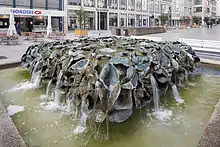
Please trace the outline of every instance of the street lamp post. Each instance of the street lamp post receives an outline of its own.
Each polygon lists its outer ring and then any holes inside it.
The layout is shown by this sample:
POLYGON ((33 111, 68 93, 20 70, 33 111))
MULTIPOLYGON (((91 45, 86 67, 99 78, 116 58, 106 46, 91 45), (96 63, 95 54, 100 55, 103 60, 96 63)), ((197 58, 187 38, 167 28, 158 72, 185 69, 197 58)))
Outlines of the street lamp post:
POLYGON ((101 20, 100 22, 101 16, 100 17, 101 11, 101 7, 104 5, 101 4, 101 0, 99 0, 98 4, 99 8, 98 7, 99 11, 99 19, 98 24, 99 22, 99 29, 98 27, 99 33, 99 37, 101 34, 101 20))

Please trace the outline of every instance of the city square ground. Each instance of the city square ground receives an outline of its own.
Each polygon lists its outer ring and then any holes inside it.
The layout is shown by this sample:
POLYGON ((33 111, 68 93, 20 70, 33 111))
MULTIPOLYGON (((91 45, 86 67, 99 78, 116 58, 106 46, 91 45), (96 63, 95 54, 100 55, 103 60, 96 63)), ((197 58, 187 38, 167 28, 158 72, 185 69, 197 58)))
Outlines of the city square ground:
MULTIPOLYGON (((211 29, 212 28, 198 28, 188 29, 178 30, 174 30, 164 33, 148 35, 145 36, 148 37, 161 37, 163 41, 173 40, 174 41, 179 40, 179 38, 197 39, 206 40, 216 40, 220 41, 220 34, 219 36, 220 31, 220 27, 218 26, 211 29)), ((32 44, 36 44, 36 42, 24 40, 22 38, 19 45, 11 45, 13 46, 5 45, 0 45, 0 65, 2 65, 10 63, 16 63, 20 62, 21 56, 24 54, 28 47, 29 46, 32 44)), ((69 32, 65 37, 65 39, 71 39, 75 38, 75 34, 73 32, 69 32)), ((89 31, 89 36, 91 36, 95 37, 99 36, 99 32, 97 31, 89 31)), ((109 36, 111 35, 109 31, 101 31, 100 34, 100 36, 109 36)), ((48 41, 51 41, 49 38, 48 41)))
POLYGON ((171 40, 176 41, 174 40, 179 40, 179 38, 195 39, 208 40, 216 40, 220 41, 220 26, 217 26, 213 28, 198 28, 188 29, 176 30, 165 33, 157 34, 148 35, 148 36, 157 37, 162 37, 162 40, 166 41, 171 40))

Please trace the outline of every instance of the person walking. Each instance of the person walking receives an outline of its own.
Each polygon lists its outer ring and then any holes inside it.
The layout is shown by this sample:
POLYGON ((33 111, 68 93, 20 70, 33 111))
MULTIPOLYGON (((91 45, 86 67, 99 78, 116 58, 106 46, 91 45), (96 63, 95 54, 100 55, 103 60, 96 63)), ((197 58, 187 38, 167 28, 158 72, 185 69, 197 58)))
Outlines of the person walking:
POLYGON ((214 27, 213 26, 213 22, 211 20, 210 22, 210 28, 214 27))
POLYGON ((21 37, 21 29, 20 22, 17 22, 16 26, 17 30, 17 32, 21 37))

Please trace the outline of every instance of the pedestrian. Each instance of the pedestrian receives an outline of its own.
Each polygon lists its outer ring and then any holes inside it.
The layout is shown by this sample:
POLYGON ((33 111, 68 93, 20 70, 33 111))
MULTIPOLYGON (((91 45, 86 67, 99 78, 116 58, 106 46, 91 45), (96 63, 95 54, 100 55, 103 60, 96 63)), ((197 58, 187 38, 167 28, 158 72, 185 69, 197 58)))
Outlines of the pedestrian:
POLYGON ((213 26, 213 22, 211 20, 210 22, 210 28, 214 27, 213 26))
POLYGON ((207 27, 208 29, 210 24, 209 21, 206 22, 207 27))
POLYGON ((18 33, 20 37, 21 35, 21 29, 20 22, 17 22, 16 26, 17 30, 17 35, 18 33))

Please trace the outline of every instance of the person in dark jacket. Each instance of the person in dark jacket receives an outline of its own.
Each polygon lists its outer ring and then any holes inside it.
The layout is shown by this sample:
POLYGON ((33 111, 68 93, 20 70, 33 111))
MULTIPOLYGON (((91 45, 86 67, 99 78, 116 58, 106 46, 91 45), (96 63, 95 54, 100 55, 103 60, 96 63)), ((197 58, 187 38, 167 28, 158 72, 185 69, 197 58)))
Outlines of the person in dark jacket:
POLYGON ((16 26, 17 32, 20 36, 21 34, 21 29, 20 22, 17 22, 16 26))

